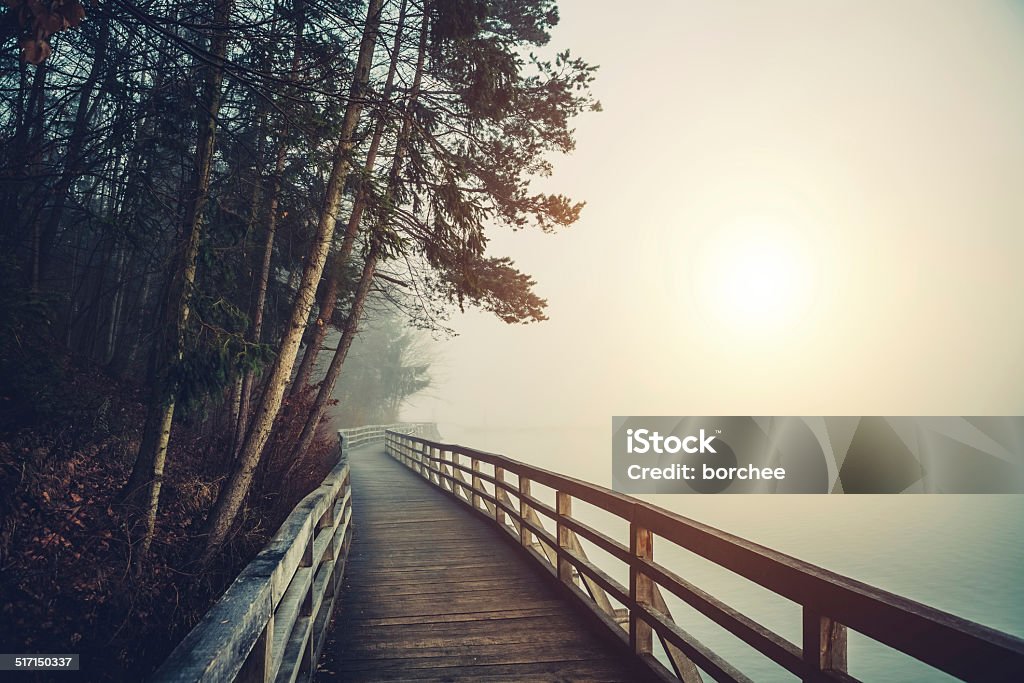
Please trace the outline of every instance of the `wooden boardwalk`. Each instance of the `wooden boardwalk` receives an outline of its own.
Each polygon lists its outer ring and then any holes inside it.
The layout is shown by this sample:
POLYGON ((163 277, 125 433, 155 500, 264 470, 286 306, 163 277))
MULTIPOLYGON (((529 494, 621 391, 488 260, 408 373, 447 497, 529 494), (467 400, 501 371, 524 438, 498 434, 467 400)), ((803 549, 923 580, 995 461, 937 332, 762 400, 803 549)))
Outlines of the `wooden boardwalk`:
POLYGON ((853 630, 961 680, 1020 681, 1024 665, 1024 640, 829 571, 614 491, 502 456, 415 435, 437 432, 433 424, 369 425, 339 432, 342 450, 352 462, 342 462, 296 506, 274 536, 150 679, 154 683, 318 681, 657 681, 753 683, 750 678, 675 622, 668 600, 681 601, 805 683, 857 683, 848 672, 847 630, 853 630), (801 637, 794 643, 692 584, 654 556, 656 544, 680 547, 798 605, 801 637), (628 540, 611 536, 573 516, 574 500, 628 522, 628 540), (583 541, 598 548, 629 570, 628 587, 589 560, 583 541), (548 491, 544 499, 535 496, 535 487, 548 491))
POLYGON ((650 673, 592 621, 580 618, 578 609, 551 579, 497 529, 385 454, 382 444, 352 451, 351 462, 355 529, 334 624, 316 677, 322 681, 646 681, 650 673))

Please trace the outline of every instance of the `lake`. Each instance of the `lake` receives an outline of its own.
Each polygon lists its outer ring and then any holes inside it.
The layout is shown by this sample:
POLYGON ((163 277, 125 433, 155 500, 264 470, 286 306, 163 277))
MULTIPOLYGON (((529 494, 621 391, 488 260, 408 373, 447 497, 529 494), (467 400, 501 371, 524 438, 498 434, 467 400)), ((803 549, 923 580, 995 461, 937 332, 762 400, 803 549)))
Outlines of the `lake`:
MULTIPOLYGON (((650 495, 637 497, 683 515, 858 580, 1024 638, 1024 495, 932 495, 650 495)), ((604 486, 611 484, 611 419, 603 426, 564 428, 479 428, 443 423, 438 426, 444 440, 495 453, 604 486)), ((668 543, 655 541, 655 559, 693 583, 796 644, 800 643, 800 608, 796 604, 668 543)), ((663 590, 678 624, 756 681, 785 681, 798 679, 663 590)), ((849 673, 867 681, 933 681, 956 680, 852 631, 849 637, 849 673)), ((576 504, 574 514, 628 546, 627 524, 589 506, 576 504)), ((584 541, 589 558, 626 586, 629 575, 622 564, 584 541)))

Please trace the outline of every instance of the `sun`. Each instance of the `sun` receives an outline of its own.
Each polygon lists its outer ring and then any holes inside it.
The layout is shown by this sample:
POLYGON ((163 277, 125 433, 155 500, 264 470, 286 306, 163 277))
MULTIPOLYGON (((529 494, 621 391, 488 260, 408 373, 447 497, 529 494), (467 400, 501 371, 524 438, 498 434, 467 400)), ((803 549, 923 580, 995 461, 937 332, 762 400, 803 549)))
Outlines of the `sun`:
POLYGON ((809 240, 796 229, 765 220, 745 219, 714 230, 695 253, 696 259, 692 270, 694 294, 699 307, 705 315, 721 325, 741 333, 777 333, 794 327, 806 317, 814 302, 817 285, 817 274, 809 240))

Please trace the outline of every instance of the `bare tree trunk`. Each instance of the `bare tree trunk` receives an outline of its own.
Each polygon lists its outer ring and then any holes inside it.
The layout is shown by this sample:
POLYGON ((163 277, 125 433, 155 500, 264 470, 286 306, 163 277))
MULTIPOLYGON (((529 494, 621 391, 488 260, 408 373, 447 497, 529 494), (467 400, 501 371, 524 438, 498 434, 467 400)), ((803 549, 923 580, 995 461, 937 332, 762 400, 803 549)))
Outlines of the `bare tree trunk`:
MULTIPOLYGON (((266 298, 269 283, 274 241, 276 233, 277 211, 282 176, 287 154, 287 147, 282 141, 278 146, 275 164, 275 170, 269 198, 267 222, 256 295, 252 303, 250 314, 250 325, 245 338, 251 343, 258 343, 261 337, 266 298)), ((232 454, 236 453, 244 438, 248 427, 251 399, 254 381, 253 371, 246 371, 242 375, 240 387, 238 412, 235 421, 232 454)))
MULTIPOLYGON (((70 350, 73 346, 73 334, 78 312, 77 298, 76 294, 77 290, 77 277, 79 258, 82 248, 82 232, 77 232, 76 236, 72 260, 70 267, 70 273, 68 287, 68 306, 66 318, 65 345, 70 350)), ((37 276, 40 268, 36 268, 36 274, 37 276)), ((38 228, 33 232, 38 235, 38 228)))
POLYGON ((101 362, 105 365, 110 363, 114 354, 115 342, 120 324, 124 295, 124 287, 126 248, 119 240, 116 249, 116 259, 114 277, 114 289, 110 307, 110 318, 101 362))
POLYGON ((115 353, 108 366, 109 370, 119 376, 125 377, 133 365, 139 349, 142 345, 143 331, 147 327, 146 323, 152 312, 148 310, 153 277, 153 272, 148 263, 144 262, 142 266, 143 273, 142 284, 137 296, 127 310, 127 315, 121 327, 131 326, 131 332, 122 331, 115 343, 115 353))
POLYGON ((337 212, 345 182, 351 166, 350 159, 354 135, 362 111, 384 0, 371 0, 362 36, 352 85, 316 231, 281 347, 269 374, 265 388, 237 458, 236 465, 220 493, 206 524, 207 544, 202 561, 208 562, 223 544, 247 495, 281 404, 286 386, 291 373, 318 284, 324 269, 334 232, 337 212))
MULTIPOLYGON (((318 318, 307 330, 305 348, 299 367, 293 380, 289 394, 294 396, 309 384, 317 357, 325 339, 336 307, 342 272, 350 257, 359 231, 360 221, 368 200, 367 192, 361 186, 357 193, 341 247, 331 258, 327 270, 327 281, 322 290, 318 318)), ((397 70, 406 13, 406 0, 402 1, 391 54, 391 61, 381 98, 384 103, 389 102, 397 70)), ((364 166, 364 172, 368 176, 373 172, 385 129, 387 117, 383 105, 378 111, 374 130, 364 166)))
MULTIPOLYGON (((147 426, 151 427, 153 434, 148 443, 153 453, 151 478, 143 525, 136 525, 141 529, 143 534, 133 558, 133 563, 137 570, 147 555, 153 538, 165 465, 171 427, 176 404, 175 398, 171 396, 167 405, 157 406, 152 411, 154 422, 150 423, 147 415, 147 426)), ((147 445, 147 441, 143 440, 143 446, 147 445)))
POLYGON ((106 62, 106 53, 109 41, 111 19, 101 16, 97 47, 90 70, 79 95, 76 113, 71 134, 68 140, 68 147, 63 171, 54 188, 54 207, 41 234, 37 231, 35 237, 38 241, 37 260, 33 274, 34 280, 38 282, 39 274, 47 272, 52 251, 60 229, 71 185, 81 172, 85 142, 87 136, 90 110, 90 100, 106 62))
MULTIPOLYGON (((241 373, 233 384, 231 398, 231 409, 229 427, 231 434, 229 457, 233 457, 244 433, 246 417, 242 415, 243 405, 243 394, 247 393, 246 379, 252 373, 246 370, 241 373)), ((265 114, 261 113, 258 118, 257 127, 259 141, 257 145, 255 174, 250 202, 250 209, 245 234, 247 239, 258 219, 263 178, 259 168, 263 157, 263 143, 265 120, 265 114)), ((246 342, 258 342, 262 318, 262 301, 260 301, 258 310, 254 311, 250 306, 250 323, 245 336, 246 342)), ((265 284, 262 274, 258 285, 260 291, 265 294, 265 284)), ((248 411, 248 401, 246 397, 244 410, 248 411)), ((265 264, 268 270, 266 277, 269 278, 269 261, 265 264)), ((248 258, 243 248, 243 258, 247 262, 248 258)), ((270 239, 270 249, 272 250, 272 233, 270 239)))
POLYGON ((178 385, 173 378, 173 369, 182 360, 203 225, 202 217, 208 198, 212 161, 215 149, 216 128, 222 93, 223 63, 226 53, 228 33, 227 28, 232 10, 232 0, 219 0, 215 10, 214 23, 217 29, 211 41, 211 54, 214 60, 204 85, 193 180, 193 187, 185 215, 184 233, 187 237, 170 283, 155 358, 154 392, 151 398, 144 437, 126 491, 128 501, 134 502, 147 486, 143 537, 134 557, 137 567, 144 560, 152 541, 178 385))
MULTIPOLYGON (((272 178, 267 208, 266 231, 257 291, 250 310, 250 326, 247 332, 247 340, 251 343, 259 343, 262 332, 263 319, 270 276, 270 270, 277 224, 279 200, 288 153, 288 145, 286 137, 282 134, 277 141, 274 172, 272 178)), ((247 432, 254 381, 253 371, 246 371, 243 375, 240 390, 239 408, 234 430, 234 440, 232 444, 232 455, 235 455, 247 432)), ((295 36, 289 77, 292 81, 296 79, 301 60, 301 49, 305 16, 304 12, 305 6, 302 0, 297 0, 294 9, 296 17, 295 36)))
MULTIPOLYGON (((92 319, 91 332, 87 331, 86 336, 78 346, 78 351, 87 352, 89 356, 95 358, 105 319, 103 302, 105 294, 104 290, 113 260, 112 256, 106 249, 100 256, 100 262, 94 286, 94 290, 89 307, 92 313, 92 319)), ((90 270, 95 270, 92 266, 90 257, 90 270)))
MULTIPOLYGON (((292 452, 294 462, 297 456, 309 448, 333 391, 350 347, 358 329, 358 325, 363 313, 366 298, 371 287, 381 250, 381 238, 376 233, 371 240, 371 244, 349 314, 325 377, 321 384, 298 441, 292 452)), ((419 96, 426 48, 427 26, 427 14, 424 12, 416 70, 409 95, 401 129, 397 137, 395 150, 387 180, 387 198, 391 197, 391 189, 398 180, 404 158, 405 149, 411 130, 411 118, 409 114, 419 96)), ((354 211, 353 216, 358 222, 358 217, 354 211)))
POLYGON ((363 313, 366 298, 372 284, 381 248, 380 240, 375 237, 372 241, 371 247, 367 256, 352 306, 343 328, 341 336, 324 379, 321 384, 300 436, 292 451, 292 463, 297 462, 297 455, 306 451, 310 446, 315 436, 316 430, 323 415, 349 350, 358 330, 358 325, 363 313))
MULTIPOLYGON (((140 348, 143 334, 148 322, 150 293, 155 275, 150 259, 144 259, 142 286, 124 321, 133 323, 134 331, 127 335, 121 334, 115 344, 115 350, 109 363, 110 369, 116 374, 124 376, 133 364, 140 348)), ((145 149, 156 133, 154 122, 156 111, 156 98, 152 96, 142 105, 135 138, 130 156, 126 164, 126 177, 131 178, 139 177, 146 166, 145 149)), ((129 225, 134 221, 141 204, 142 196, 138 182, 129 182, 125 187, 118 220, 121 225, 129 225)), ((171 53, 165 49, 151 73, 154 91, 162 90, 168 73, 165 56, 171 53)), ((132 248, 132 257, 139 253, 136 246, 132 248)), ((130 266, 126 272, 134 270, 130 266)))
MULTIPOLYGON (((45 63, 37 66, 33 78, 23 130, 24 136, 21 140, 21 148, 18 153, 22 174, 28 175, 30 163, 38 164, 42 153, 42 142, 44 126, 43 117, 46 96, 45 86, 48 70, 45 63), (33 131, 31 118, 35 116, 35 130, 33 131), (29 154, 31 154, 33 161, 29 162, 29 154)), ((25 187, 18 187, 15 191, 16 210, 11 215, 22 221, 26 219, 31 220, 30 275, 30 290, 38 293, 40 277, 40 226, 38 213, 32 217, 27 206, 28 202, 18 201, 25 187)))
POLYGON ((237 431, 239 422, 242 392, 244 387, 244 380, 241 374, 231 383, 230 402, 229 427, 231 431, 231 443, 229 451, 227 455, 227 459, 233 457, 238 437, 237 431))
POLYGON ((327 267, 327 280, 321 291, 317 320, 307 328, 305 335, 304 349, 301 361, 291 384, 289 396, 295 396, 310 383, 317 357, 325 339, 331 323, 336 305, 340 281, 339 272, 347 259, 340 259, 340 253, 336 253, 330 258, 330 263, 327 267))
MULTIPOLYGON (((27 167, 27 145, 31 106, 29 102, 34 90, 28 76, 28 63, 23 60, 18 61, 18 89, 17 96, 14 100, 14 130, 9 142, 11 153, 9 160, 9 176, 6 183, 0 183, 0 215, 4 216, 7 222, 6 229, 0 232, 3 239, 0 245, 6 252, 21 246, 21 238, 20 193, 26 181, 27 167)), ((33 280, 34 247, 30 236, 28 248, 28 284, 31 285, 33 280)), ((39 76, 40 65, 36 70, 35 76, 39 76)))

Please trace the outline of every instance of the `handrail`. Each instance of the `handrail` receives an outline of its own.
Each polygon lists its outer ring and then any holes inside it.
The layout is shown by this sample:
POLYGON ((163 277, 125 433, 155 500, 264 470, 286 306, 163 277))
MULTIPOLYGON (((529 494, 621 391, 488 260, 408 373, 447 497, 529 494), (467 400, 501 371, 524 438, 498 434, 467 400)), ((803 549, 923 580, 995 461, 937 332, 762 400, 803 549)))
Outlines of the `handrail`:
POLYGON ((405 422, 383 425, 368 425, 359 427, 338 429, 339 444, 343 460, 347 455, 348 448, 356 448, 384 440, 385 433, 389 430, 431 438, 440 438, 435 423, 419 422, 405 422))
POLYGON ((750 680, 684 630, 672 618, 660 589, 670 592, 779 665, 806 681, 833 680, 854 681, 847 671, 847 627, 960 679, 1014 680, 1024 668, 1024 640, 888 592, 816 566, 614 491, 502 456, 388 430, 386 440, 387 453, 510 534, 584 605, 658 674, 687 682, 701 681, 696 665, 720 682, 750 680), (799 604, 802 608, 802 643, 794 644, 706 593, 654 560, 654 537, 660 537, 799 604), (630 538, 628 547, 571 516, 574 497, 629 522, 630 538), (629 587, 622 585, 588 560, 577 536, 582 537, 629 566, 629 587), (554 508, 531 495, 532 481, 555 491, 554 508), (653 634, 657 634, 672 666, 671 672, 653 657, 653 634), (545 528, 541 514, 556 525, 554 535, 545 528), (509 472, 518 477, 515 487, 504 480, 509 472), (624 612, 613 608, 609 596, 625 606, 624 612), (493 475, 481 471, 482 462, 493 467, 493 475))
POLYGON ((352 535, 352 509, 349 465, 343 461, 337 465, 318 488, 305 497, 293 510, 265 549, 248 565, 151 678, 152 682, 245 681, 293 681, 300 677, 310 681, 326 638, 327 628, 342 579, 352 535))
POLYGON ((348 450, 384 440, 387 430, 438 437, 435 423, 395 423, 338 430, 341 461, 315 490, 298 503, 267 546, 247 566, 192 631, 181 642, 151 678, 152 682, 245 681, 293 681, 300 677, 311 679, 326 638, 327 628, 342 579, 352 535, 352 506, 348 450))

